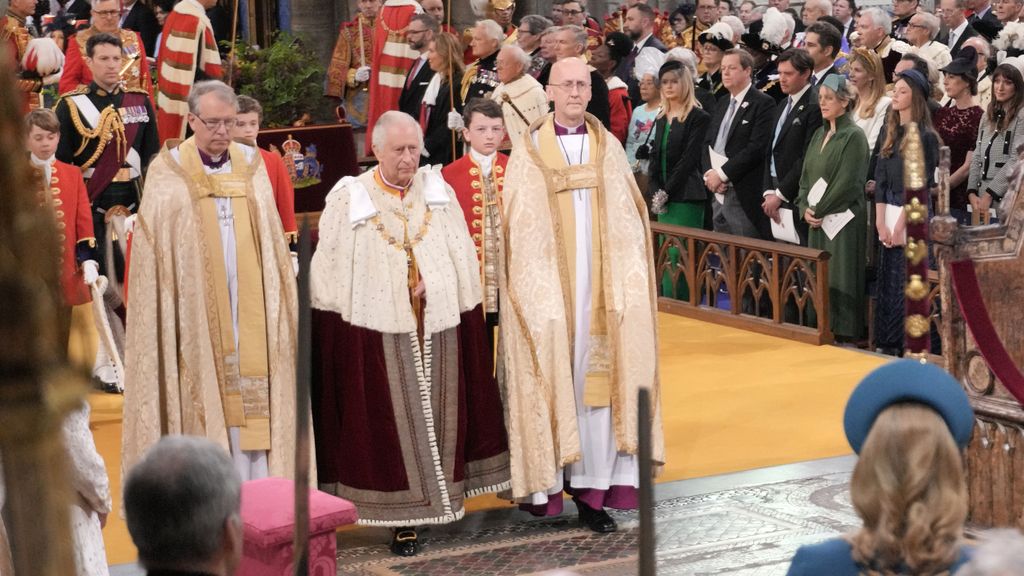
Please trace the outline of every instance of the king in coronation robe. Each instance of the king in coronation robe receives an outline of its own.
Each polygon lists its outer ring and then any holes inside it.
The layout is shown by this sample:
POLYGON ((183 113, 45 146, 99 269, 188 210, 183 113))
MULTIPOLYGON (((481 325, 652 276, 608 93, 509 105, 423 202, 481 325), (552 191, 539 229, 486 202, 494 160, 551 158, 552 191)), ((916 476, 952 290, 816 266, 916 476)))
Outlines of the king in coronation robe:
POLYGON ((359 0, 360 11, 354 20, 342 23, 327 72, 327 83, 325 95, 341 99, 346 118, 354 128, 362 128, 366 126, 369 101, 369 83, 373 54, 373 32, 376 18, 380 8, 380 0, 359 0))
POLYGON ((319 226, 320 240, 310 268, 314 334, 312 394, 317 463, 321 486, 356 504, 361 524, 395 527, 392 552, 407 556, 418 552, 415 526, 451 523, 464 516, 466 497, 507 489, 509 478, 508 449, 500 391, 493 375, 492 355, 486 344, 478 259, 455 193, 447 186, 436 167, 417 168, 421 135, 418 123, 406 113, 391 111, 379 118, 378 146, 374 150, 381 164, 360 176, 343 178, 328 195, 319 226))
MULTIPOLYGON (((271 181, 257 149, 230 141, 227 119, 208 124, 197 118, 189 122, 196 135, 184 141, 169 141, 150 165, 134 229, 130 269, 122 464, 128 471, 162 435, 179 434, 205 436, 228 450, 243 481, 265 477, 293 477, 295 452, 297 289, 291 257, 275 202, 271 181)), ((199 118, 229 118, 235 104, 232 89, 217 80, 197 83, 199 118)))

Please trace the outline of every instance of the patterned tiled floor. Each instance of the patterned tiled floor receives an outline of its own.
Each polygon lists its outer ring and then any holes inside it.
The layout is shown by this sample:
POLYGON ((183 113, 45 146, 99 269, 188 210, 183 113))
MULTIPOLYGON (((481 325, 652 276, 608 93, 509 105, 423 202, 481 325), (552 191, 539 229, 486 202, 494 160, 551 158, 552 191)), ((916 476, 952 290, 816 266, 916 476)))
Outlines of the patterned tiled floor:
MULTIPOLYGON (((661 500, 656 507, 658 574, 663 575, 699 575, 732 574, 744 576, 783 575, 798 545, 818 541, 858 525, 848 501, 848 471, 794 480, 661 500)), ((382 543, 388 539, 385 530, 352 541, 340 536, 339 574, 367 575, 460 576, 528 574, 561 569, 588 576, 636 574, 637 522, 634 514, 617 514, 621 530, 611 535, 598 535, 581 528, 570 513, 554 519, 533 519, 515 512, 505 512, 507 520, 489 527, 482 521, 477 528, 459 525, 420 532, 425 544, 418 558, 404 559, 391 556, 382 543)))

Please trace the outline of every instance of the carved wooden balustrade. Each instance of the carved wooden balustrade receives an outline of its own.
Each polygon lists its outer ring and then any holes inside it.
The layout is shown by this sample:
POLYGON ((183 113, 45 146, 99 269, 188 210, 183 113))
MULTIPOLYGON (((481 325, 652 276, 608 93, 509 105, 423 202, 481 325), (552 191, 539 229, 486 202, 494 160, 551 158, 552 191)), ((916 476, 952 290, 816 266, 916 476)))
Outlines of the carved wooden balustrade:
POLYGON ((809 343, 824 344, 833 342, 829 320, 828 271, 829 252, 778 242, 770 242, 692 228, 652 222, 659 296, 659 309, 665 312, 809 343), (670 291, 666 295, 663 283, 670 283, 670 291))

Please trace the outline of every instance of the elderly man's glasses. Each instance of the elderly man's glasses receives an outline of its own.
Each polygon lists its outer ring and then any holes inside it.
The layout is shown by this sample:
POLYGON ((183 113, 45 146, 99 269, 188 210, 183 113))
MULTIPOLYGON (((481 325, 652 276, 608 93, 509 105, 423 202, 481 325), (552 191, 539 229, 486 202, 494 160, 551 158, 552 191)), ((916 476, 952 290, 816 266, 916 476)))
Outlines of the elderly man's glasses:
POLYGON ((583 14, 584 10, 579 10, 563 9, 562 12, 563 15, 574 16, 578 15, 583 14))
POLYGON ((221 128, 225 128, 229 131, 238 125, 238 121, 234 118, 224 119, 212 119, 208 120, 198 116, 194 117, 199 120, 211 131, 216 131, 221 128))
POLYGON ((591 89, 591 83, 580 81, 568 81, 566 82, 552 85, 567 92, 572 93, 573 91, 582 92, 591 89))
POLYGON ((94 11, 90 12, 95 16, 104 17, 119 17, 122 12, 120 9, 113 9, 112 10, 94 11))

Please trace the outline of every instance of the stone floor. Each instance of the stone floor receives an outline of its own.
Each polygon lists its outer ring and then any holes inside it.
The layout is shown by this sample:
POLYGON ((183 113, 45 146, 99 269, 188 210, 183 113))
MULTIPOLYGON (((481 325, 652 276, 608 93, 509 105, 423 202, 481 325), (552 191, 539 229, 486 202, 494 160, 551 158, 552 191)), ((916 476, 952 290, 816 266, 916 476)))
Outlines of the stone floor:
MULTIPOLYGON (((848 502, 848 482, 855 458, 842 457, 657 485, 655 507, 658 571, 660 575, 699 575, 734 574, 743 576, 784 575, 793 552, 802 544, 819 541, 851 529, 859 523, 848 502)), ((393 557, 387 550, 388 529, 364 528, 340 534, 338 575, 472 576, 540 573, 561 570, 589 576, 636 574, 638 534, 636 513, 615 514, 621 530, 611 535, 598 535, 578 526, 571 502, 561 517, 536 519, 512 509, 475 513, 457 524, 421 530, 423 546, 420 556, 409 559, 393 557)), ((141 573, 133 566, 112 567, 112 576, 133 576, 141 573)))

